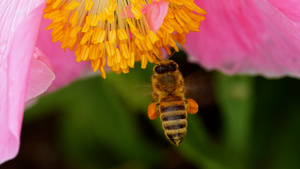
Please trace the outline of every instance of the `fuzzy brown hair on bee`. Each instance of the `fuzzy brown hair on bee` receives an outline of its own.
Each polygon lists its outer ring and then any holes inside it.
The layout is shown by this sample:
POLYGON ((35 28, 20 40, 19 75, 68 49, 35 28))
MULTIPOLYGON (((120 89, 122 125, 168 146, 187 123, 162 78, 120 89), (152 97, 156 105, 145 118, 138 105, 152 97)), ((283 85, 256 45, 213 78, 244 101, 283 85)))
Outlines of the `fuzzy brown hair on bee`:
POLYGON ((152 77, 152 86, 154 91, 152 95, 153 99, 152 103, 148 106, 148 115, 151 120, 156 119, 159 115, 162 122, 162 126, 165 132, 166 136, 170 142, 177 146, 181 143, 183 139, 186 134, 187 128, 187 113, 193 114, 197 113, 198 109, 198 104, 192 99, 186 99, 185 94, 184 84, 184 80, 180 71, 179 70, 177 63, 171 60, 159 60, 158 64, 153 69, 154 73, 152 77))

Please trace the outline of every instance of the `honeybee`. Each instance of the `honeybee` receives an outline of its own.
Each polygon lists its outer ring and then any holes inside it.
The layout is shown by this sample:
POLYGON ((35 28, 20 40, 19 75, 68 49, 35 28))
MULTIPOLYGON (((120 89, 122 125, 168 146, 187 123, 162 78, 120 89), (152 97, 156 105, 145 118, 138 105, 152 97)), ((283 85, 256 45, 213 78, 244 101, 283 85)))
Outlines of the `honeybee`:
POLYGON ((178 64, 171 60, 159 60, 157 57, 158 62, 153 69, 154 73, 152 77, 152 86, 154 91, 152 95, 153 99, 152 103, 148 107, 148 115, 151 120, 155 120, 159 115, 160 117, 165 134, 168 140, 175 145, 178 146, 183 140, 187 130, 187 113, 194 114, 198 112, 198 104, 192 99, 186 99, 185 94, 184 84, 184 80, 180 71, 179 72, 178 64))

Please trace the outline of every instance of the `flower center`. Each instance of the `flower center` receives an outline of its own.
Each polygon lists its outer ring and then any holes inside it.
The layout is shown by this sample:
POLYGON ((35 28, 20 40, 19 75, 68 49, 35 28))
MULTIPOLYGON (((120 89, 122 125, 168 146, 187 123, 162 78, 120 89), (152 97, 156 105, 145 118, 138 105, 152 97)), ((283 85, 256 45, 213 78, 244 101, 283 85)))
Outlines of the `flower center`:
POLYGON ((185 35, 191 31, 199 31, 200 21, 204 20, 205 11, 194 4, 192 0, 169 0, 169 8, 166 16, 159 30, 156 34, 149 28, 146 17, 147 14, 142 14, 143 5, 148 4, 152 4, 152 0, 47 0, 46 4, 45 13, 43 17, 47 19, 52 19, 52 23, 45 29, 52 29, 53 42, 59 41, 62 43, 61 48, 65 49, 75 50, 76 61, 91 61, 91 65, 94 71, 100 70, 103 78, 106 78, 104 66, 107 65, 114 71, 118 73, 129 73, 129 68, 133 68, 135 61, 141 61, 141 67, 145 69, 148 62, 152 63, 156 61, 154 54, 160 58, 163 56, 160 50, 161 46, 170 54, 169 47, 173 47, 178 52, 176 41, 182 45, 185 43, 185 35), (131 5, 131 10, 135 18, 122 18, 121 15, 127 5, 131 5), (202 15, 195 14, 194 11, 202 15))

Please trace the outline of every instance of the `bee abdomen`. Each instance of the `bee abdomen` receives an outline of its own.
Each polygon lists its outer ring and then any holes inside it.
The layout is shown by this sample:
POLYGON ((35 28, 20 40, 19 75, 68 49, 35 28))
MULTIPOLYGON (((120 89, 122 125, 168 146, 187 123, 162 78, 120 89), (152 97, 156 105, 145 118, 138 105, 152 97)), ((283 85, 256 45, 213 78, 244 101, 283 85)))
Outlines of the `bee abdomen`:
POLYGON ((165 131, 168 130, 173 130, 186 129, 187 125, 187 121, 186 112, 184 111, 179 111, 175 112, 170 112, 162 114, 161 115, 161 119, 163 127, 165 131))
POLYGON ((161 98, 160 103, 160 116, 162 123, 163 128, 165 132, 166 137, 168 138, 170 142, 178 146, 179 144, 183 139, 186 134, 187 122, 187 115, 185 102, 183 97, 175 95, 171 96, 161 98))
POLYGON ((165 133, 165 134, 170 141, 172 143, 178 146, 183 139, 186 134, 187 122, 187 114, 185 110, 181 110, 177 111, 173 111, 162 113, 161 114, 162 125, 164 129, 165 133))
POLYGON ((161 113, 164 113, 172 111, 180 111, 185 110, 185 105, 184 104, 180 104, 180 105, 164 106, 161 106, 161 113))
POLYGON ((187 123, 186 119, 180 119, 182 120, 164 121, 163 124, 163 128, 166 130, 175 130, 182 129, 187 127, 187 123))

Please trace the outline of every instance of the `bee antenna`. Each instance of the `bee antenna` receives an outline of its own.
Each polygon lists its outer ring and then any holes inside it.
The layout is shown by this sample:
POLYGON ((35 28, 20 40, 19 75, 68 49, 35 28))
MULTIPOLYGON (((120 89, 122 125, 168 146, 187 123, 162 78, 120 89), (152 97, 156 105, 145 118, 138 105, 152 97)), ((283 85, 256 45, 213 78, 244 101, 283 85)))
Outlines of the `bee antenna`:
POLYGON ((153 54, 158 61, 161 61, 154 53, 153 54))
POLYGON ((168 60, 176 53, 175 49, 172 53, 167 59, 168 60))

